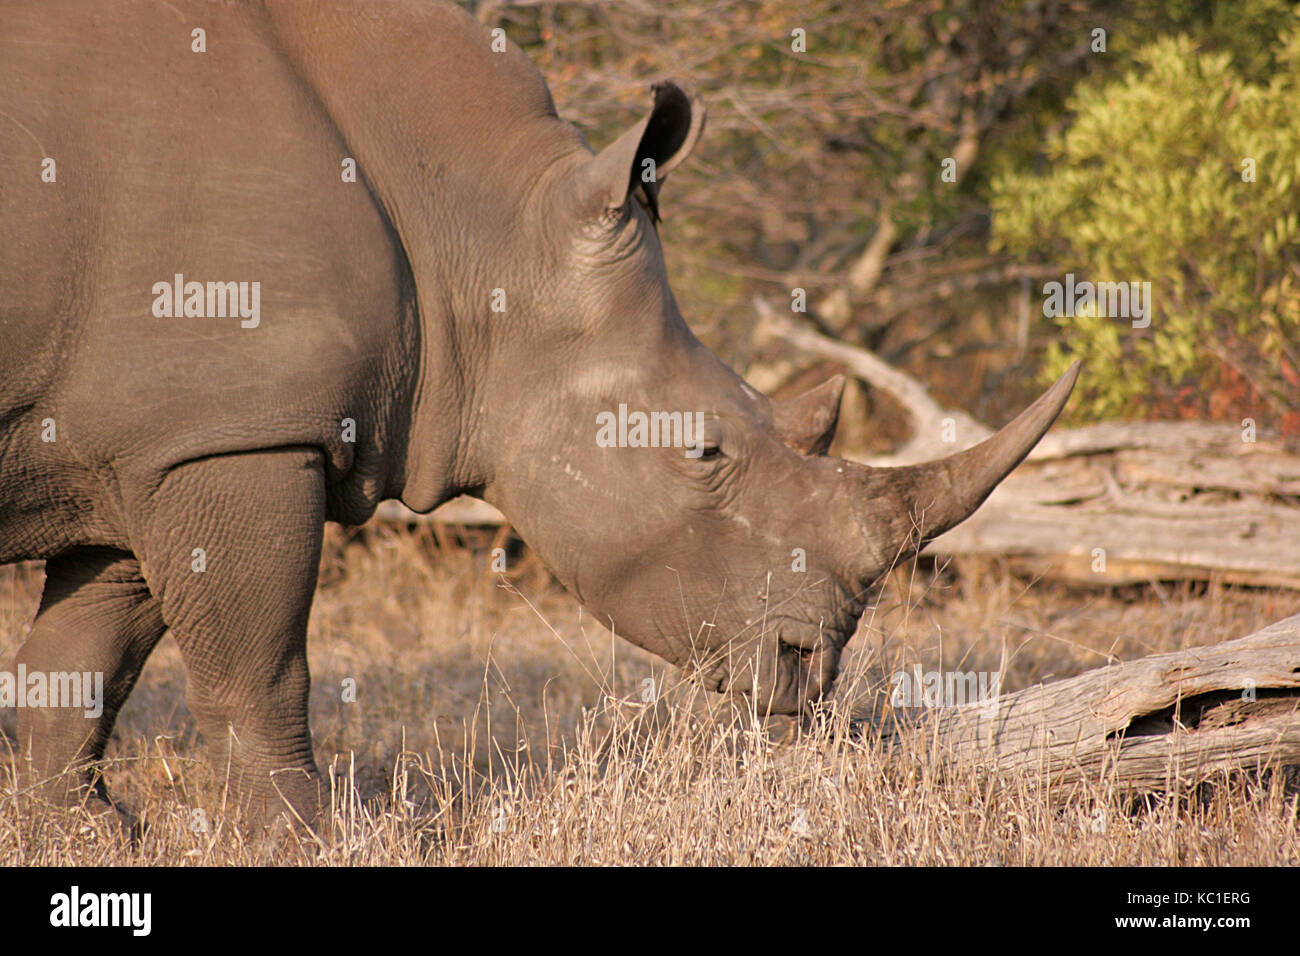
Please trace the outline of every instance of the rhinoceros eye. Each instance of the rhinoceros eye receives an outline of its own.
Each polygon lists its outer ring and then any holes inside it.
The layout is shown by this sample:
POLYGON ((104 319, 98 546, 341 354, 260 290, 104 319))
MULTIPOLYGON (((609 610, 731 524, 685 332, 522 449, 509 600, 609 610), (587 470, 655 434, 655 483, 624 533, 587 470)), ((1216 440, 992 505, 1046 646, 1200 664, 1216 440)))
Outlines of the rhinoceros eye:
POLYGON ((724 457, 722 449, 723 443, 723 426, 717 418, 712 417, 704 419, 698 440, 699 458, 703 460, 713 460, 724 457))

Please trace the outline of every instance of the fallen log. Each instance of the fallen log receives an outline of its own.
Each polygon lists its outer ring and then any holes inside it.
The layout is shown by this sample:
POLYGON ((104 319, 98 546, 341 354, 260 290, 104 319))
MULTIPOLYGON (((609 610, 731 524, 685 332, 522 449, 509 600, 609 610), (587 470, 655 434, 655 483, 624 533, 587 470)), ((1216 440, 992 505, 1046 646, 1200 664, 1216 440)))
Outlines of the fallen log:
POLYGON ((1238 428, 1187 423, 1126 423, 1062 432, 1017 469, 969 520, 934 541, 926 549, 930 554, 1001 556, 1031 572, 1086 585, 1113 585, 1154 581, 1217 578, 1227 583, 1300 589, 1300 459, 1270 442, 1242 443, 1238 428), (1070 449, 1105 436, 1116 440, 1090 442, 1085 453, 1070 449), (1198 440, 1217 431, 1216 441, 1198 445, 1198 440))
POLYGON ((1050 788, 1063 797, 1082 788, 1104 785, 1131 790, 1168 791, 1199 783, 1226 771, 1255 771, 1300 765, 1300 614, 1236 640, 1104 666, 1074 677, 960 706, 893 712, 873 726, 888 743, 919 730, 956 764, 974 764, 991 773, 1028 775, 1036 786, 1050 788))

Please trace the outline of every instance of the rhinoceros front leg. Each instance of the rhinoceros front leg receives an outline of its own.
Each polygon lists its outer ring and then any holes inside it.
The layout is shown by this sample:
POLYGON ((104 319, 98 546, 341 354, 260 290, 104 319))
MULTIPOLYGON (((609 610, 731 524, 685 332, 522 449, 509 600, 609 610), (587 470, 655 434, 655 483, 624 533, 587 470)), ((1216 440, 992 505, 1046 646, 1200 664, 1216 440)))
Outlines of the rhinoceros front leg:
POLYGON ((163 617, 179 644, 187 672, 187 702, 231 791, 254 822, 268 822, 289 808, 309 824, 314 824, 322 801, 308 723, 309 675, 306 654, 306 628, 317 575, 325 511, 324 477, 319 453, 314 449, 290 448, 205 458, 173 468, 148 500, 142 554, 146 579, 162 602, 163 617))
POLYGON ((43 795, 59 804, 84 803, 94 811, 114 806, 94 768, 103 753, 117 714, 135 683, 148 656, 165 631, 159 605, 148 590, 133 555, 106 548, 85 548, 48 561, 41 605, 28 639, 17 655, 17 663, 29 677, 37 674, 46 689, 44 705, 19 709, 19 735, 29 754, 30 766, 43 795))

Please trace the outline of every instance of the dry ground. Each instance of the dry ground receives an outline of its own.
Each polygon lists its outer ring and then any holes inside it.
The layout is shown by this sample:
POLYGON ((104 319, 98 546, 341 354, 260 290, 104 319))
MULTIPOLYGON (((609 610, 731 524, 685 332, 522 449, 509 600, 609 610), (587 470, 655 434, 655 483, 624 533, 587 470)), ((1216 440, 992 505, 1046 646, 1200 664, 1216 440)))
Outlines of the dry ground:
MULTIPOLYGON (((888 580, 851 643, 829 727, 795 739, 785 724, 760 728, 736 713, 706 715, 718 702, 677 682, 672 669, 600 628, 522 549, 512 552, 510 575, 489 571, 491 536, 424 530, 330 531, 311 626, 312 722, 319 764, 331 770, 336 792, 331 841, 324 849, 290 833, 277 841, 245 840, 227 817, 221 779, 207 767, 184 701, 184 671, 170 637, 156 651, 119 721, 107 767, 114 792, 150 823, 144 838, 131 848, 105 822, 47 809, 15 786, 0 754, 0 864, 239 864, 250 863, 409 864, 1297 864, 1300 860, 1297 796, 1277 777, 1234 779, 1190 794, 1155 796, 1138 805, 1100 779, 1094 791, 1061 805, 1021 780, 988 780, 946 765, 921 738, 893 753, 842 733, 847 716, 877 707, 897 670, 1004 671, 1004 691, 1070 675, 1106 662, 1237 637, 1300 610, 1300 594, 1205 586, 1156 586, 1119 593, 1080 593, 1016 577, 992 562, 900 569, 888 580), (355 701, 344 701, 346 681, 355 681, 355 701)), ((0 569, 0 667, 10 668, 38 601, 42 571, 35 565, 0 569)), ((0 711, 0 748, 15 733, 14 711, 0 711)))

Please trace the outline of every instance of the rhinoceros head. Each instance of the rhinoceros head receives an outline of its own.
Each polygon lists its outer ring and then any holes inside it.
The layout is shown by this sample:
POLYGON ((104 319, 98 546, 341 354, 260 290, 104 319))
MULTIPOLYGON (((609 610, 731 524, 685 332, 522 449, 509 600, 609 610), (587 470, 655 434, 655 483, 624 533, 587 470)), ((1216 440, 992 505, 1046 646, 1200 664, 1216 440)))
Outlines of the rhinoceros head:
POLYGON ((764 713, 799 713, 830 688, 873 581, 930 539, 968 517, 1049 428, 1070 394, 1074 369, 1006 428, 981 444, 936 463, 882 470, 826 456, 837 418, 842 380, 836 379, 791 402, 773 402, 745 383, 695 338, 680 315, 667 280, 655 224, 663 177, 681 162, 700 134, 704 113, 697 99, 675 84, 661 84, 651 114, 596 156, 581 145, 558 163, 560 171, 545 178, 536 235, 545 237, 546 261, 530 282, 526 334, 518 335, 514 369, 497 405, 508 410, 493 432, 507 449, 482 493, 501 508, 561 580, 617 634, 698 675, 712 689, 750 695, 764 713))

